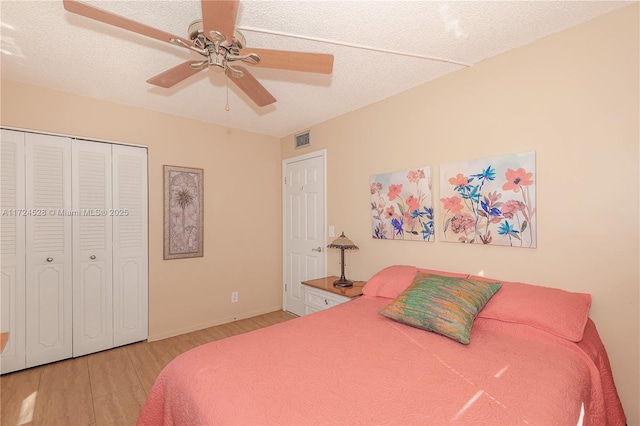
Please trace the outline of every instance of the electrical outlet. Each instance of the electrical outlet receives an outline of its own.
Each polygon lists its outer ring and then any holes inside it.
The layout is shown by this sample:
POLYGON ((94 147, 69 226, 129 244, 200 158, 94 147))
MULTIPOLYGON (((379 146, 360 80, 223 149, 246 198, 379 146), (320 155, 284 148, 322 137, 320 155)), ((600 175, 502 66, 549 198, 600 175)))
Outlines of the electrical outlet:
POLYGON ((238 292, 232 292, 231 298, 231 302, 233 303, 238 302, 238 292))
POLYGON ((329 226, 329 237, 334 237, 335 235, 335 230, 334 226, 329 226))

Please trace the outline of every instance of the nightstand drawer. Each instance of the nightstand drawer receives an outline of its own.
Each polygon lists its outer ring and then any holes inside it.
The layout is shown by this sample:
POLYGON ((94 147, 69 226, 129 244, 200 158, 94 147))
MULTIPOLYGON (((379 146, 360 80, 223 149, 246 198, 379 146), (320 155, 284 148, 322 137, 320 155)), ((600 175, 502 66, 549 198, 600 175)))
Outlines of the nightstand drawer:
POLYGON ((326 292, 315 288, 305 287, 305 305, 314 310, 321 310, 336 306, 348 301, 351 300, 350 298, 326 292))
POLYGON ((334 281, 338 280, 338 276, 330 276, 328 277, 320 278, 303 281, 301 282, 304 293, 304 301, 305 315, 323 310, 346 302, 354 299, 362 295, 362 289, 365 283, 361 281, 355 281, 352 287, 336 287, 332 285, 334 281))

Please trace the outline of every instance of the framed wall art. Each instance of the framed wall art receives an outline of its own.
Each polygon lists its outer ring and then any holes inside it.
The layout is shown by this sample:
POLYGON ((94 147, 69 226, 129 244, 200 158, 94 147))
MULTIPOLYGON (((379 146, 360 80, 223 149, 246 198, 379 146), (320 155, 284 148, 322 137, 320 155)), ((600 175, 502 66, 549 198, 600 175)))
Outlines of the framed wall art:
POLYGON ((536 198, 535 151, 502 156, 480 159, 444 165, 440 166, 440 193, 439 238, 443 241, 536 248, 536 198))
POLYGON ((203 169, 164 165, 164 259, 172 259, 198 257, 203 257, 203 169))
POLYGON ((434 229, 430 167, 422 167, 396 172, 371 176, 370 189, 372 220, 372 238, 377 239, 391 239, 429 241, 434 241, 434 229))

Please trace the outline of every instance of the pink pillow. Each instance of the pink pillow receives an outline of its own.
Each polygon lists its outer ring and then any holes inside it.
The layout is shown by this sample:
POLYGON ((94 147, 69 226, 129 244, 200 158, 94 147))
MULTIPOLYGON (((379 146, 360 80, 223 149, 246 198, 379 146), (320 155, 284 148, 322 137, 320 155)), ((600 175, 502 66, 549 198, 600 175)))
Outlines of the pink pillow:
POLYGON ((367 282, 363 288, 364 295, 394 299, 398 296, 411 285, 418 271, 449 277, 466 278, 470 275, 464 274, 433 270, 404 265, 394 265, 383 269, 377 273, 367 282))
MULTIPOLYGON (((564 290, 514 282, 503 282, 501 289, 494 295, 479 313, 477 317, 529 325, 570 341, 577 342, 582 340, 591 304, 591 294, 569 292, 564 290)), ((483 277, 474 276, 470 278, 486 281, 500 281, 483 277)))

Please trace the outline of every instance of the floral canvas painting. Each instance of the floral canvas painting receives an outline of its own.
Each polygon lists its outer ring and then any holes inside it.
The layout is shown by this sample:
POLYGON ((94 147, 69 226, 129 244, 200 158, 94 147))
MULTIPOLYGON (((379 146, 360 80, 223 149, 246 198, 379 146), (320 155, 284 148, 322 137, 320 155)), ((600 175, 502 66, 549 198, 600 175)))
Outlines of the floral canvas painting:
POLYGON ((164 166, 164 259, 172 259, 203 256, 203 170, 192 168, 173 166, 164 166))
POLYGON ((430 167, 422 167, 398 172, 375 175, 371 177, 370 191, 372 218, 372 236, 376 239, 385 239, 434 241, 434 227, 430 167))
POLYGON ((442 165, 440 169, 440 214, 438 220, 441 240, 467 243, 501 245, 519 247, 536 248, 535 151, 504 156, 481 159, 452 164, 442 165))

